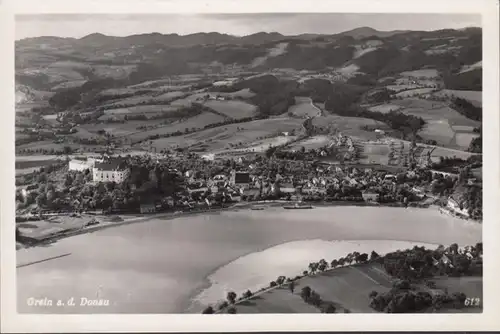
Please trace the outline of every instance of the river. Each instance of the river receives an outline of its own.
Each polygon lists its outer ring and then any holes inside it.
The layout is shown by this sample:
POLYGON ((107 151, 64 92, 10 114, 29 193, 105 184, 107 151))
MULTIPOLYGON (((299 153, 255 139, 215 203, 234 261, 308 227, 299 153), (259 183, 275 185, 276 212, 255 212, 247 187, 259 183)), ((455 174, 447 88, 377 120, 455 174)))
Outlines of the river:
POLYGON ((228 289, 244 288, 241 284, 267 285, 270 279, 282 270, 289 274, 297 269, 297 274, 307 267, 309 261, 324 258, 330 261, 344 250, 346 254, 354 250, 368 251, 372 248, 381 252, 394 250, 415 244, 435 245, 456 243, 466 245, 482 241, 482 225, 440 214, 437 210, 429 209, 336 206, 316 208, 312 210, 284 210, 280 208, 271 208, 261 211, 243 210, 167 219, 156 219, 63 239, 49 246, 17 250, 18 311, 22 313, 170 313, 199 312, 200 307, 213 299, 223 298, 228 289), (100 307, 57 307, 55 303, 51 306, 28 306, 29 297, 65 301, 70 298, 107 299, 111 305, 100 307), (336 246, 319 245, 318 241, 334 241, 336 246))

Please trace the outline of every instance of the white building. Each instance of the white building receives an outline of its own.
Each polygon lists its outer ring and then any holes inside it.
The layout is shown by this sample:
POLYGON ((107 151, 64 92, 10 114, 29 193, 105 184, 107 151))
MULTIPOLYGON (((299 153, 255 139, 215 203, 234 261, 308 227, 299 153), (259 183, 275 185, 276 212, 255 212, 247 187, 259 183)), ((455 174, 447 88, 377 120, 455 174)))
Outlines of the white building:
POLYGON ((201 156, 202 158, 202 159, 210 161, 213 161, 215 158, 215 154, 206 154, 201 156))
POLYGON ((103 162, 103 160, 101 159, 92 158, 89 158, 85 159, 73 159, 69 161, 69 170, 78 171, 84 171, 88 169, 91 170, 94 166, 96 162, 103 162))
POLYGON ((111 182, 120 183, 126 180, 130 173, 129 169, 124 161, 120 159, 114 159, 104 162, 95 163, 93 169, 93 182, 111 182))
POLYGON ((74 159, 69 161, 69 170, 74 171, 84 171, 88 169, 91 169, 93 166, 86 160, 85 160, 74 159))

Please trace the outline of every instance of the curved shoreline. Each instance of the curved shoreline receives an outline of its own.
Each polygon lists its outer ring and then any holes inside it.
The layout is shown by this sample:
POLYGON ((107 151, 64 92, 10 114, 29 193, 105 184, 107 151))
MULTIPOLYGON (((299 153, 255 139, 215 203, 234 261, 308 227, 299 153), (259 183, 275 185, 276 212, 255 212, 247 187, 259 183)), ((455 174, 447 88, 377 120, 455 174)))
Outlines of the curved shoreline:
MULTIPOLYGON (((382 252, 411 247, 406 243, 388 241, 414 240, 413 244, 469 244, 482 240, 481 225, 467 223, 449 216, 441 215, 435 210, 358 208, 354 206, 318 207, 312 212, 305 210, 294 211, 281 209, 281 203, 269 204, 266 210, 251 211, 247 205, 234 206, 223 212, 201 215, 196 212, 185 215, 167 215, 168 218, 154 218, 160 215, 135 218, 132 222, 150 220, 145 224, 134 224, 121 229, 105 231, 61 240, 47 247, 27 249, 17 253, 17 261, 20 265, 69 253, 72 255, 57 260, 18 269, 19 299, 20 304, 33 294, 59 297, 72 296, 87 296, 94 293, 98 287, 103 286, 102 295, 116 302, 109 311, 115 313, 195 313, 207 303, 190 305, 192 299, 209 288, 200 300, 212 302, 224 298, 228 289, 235 291, 258 290, 283 273, 295 277, 310 262, 323 258, 330 260, 353 251, 365 252, 369 249, 382 252), (29 285, 35 274, 40 283, 35 287, 29 285), (53 281, 55 271, 61 280, 57 282, 53 281), (319 245, 307 240, 323 240, 319 245), (290 242, 292 246, 275 247, 290 242), (120 282, 115 281, 116 274, 121 276, 120 282), (325 240, 336 242, 325 245, 325 240)), ((58 310, 52 312, 89 313, 86 309, 58 310)), ((46 312, 25 307, 23 312, 46 312)), ((118 222, 122 226, 132 221, 118 222)))
MULTIPOLYGON (((184 311, 189 312, 200 311, 197 309, 211 305, 216 304, 225 298, 221 295, 218 301, 214 300, 210 300, 211 289, 217 290, 218 286, 227 284, 224 279, 218 280, 217 274, 224 276, 222 271, 231 271, 231 266, 252 267, 251 263, 241 266, 246 260, 250 260, 249 257, 260 258, 265 257, 275 258, 268 253, 279 252, 292 251, 298 247, 301 252, 305 249, 313 250, 313 254, 318 248, 323 250, 319 254, 311 255, 310 259, 301 262, 297 264, 297 270, 290 268, 283 268, 265 281, 254 286, 246 286, 239 289, 227 288, 237 293, 238 297, 241 297, 244 291, 249 290, 255 293, 251 296, 269 291, 276 287, 270 287, 268 283, 280 276, 284 276, 292 278, 296 276, 303 276, 303 271, 307 269, 308 263, 316 261, 320 258, 325 258, 329 264, 332 258, 327 258, 326 254, 331 255, 335 258, 344 256, 353 251, 368 252, 375 251, 381 256, 397 250, 409 249, 415 246, 423 246, 427 248, 431 247, 438 248, 438 244, 430 243, 414 240, 393 240, 380 238, 382 239, 349 239, 351 240, 302 239, 280 243, 258 250, 243 255, 215 269, 203 279, 210 285, 202 289, 195 289, 190 295, 190 306, 184 311), (394 242, 398 246, 386 246, 388 242, 394 242), (287 270, 295 272, 293 273, 286 273, 287 270), (363 245, 368 248, 363 250, 363 245), (333 253, 339 253, 334 256, 333 253), (286 250, 289 246, 291 249, 286 250), (354 250, 349 249, 351 246, 354 250)), ((351 265, 347 264, 342 267, 347 267, 351 265)), ((232 283, 238 285, 237 281, 232 283)), ((327 270, 334 270, 330 268, 327 270)))
MULTIPOLYGON (((167 219, 167 220, 203 214, 216 214, 220 212, 236 211, 242 209, 250 209, 256 205, 266 204, 272 207, 280 204, 293 203, 293 201, 279 200, 263 200, 265 201, 245 202, 240 202, 227 207, 221 207, 196 211, 169 212, 163 213, 158 213, 137 217, 137 214, 129 215, 130 214, 116 215, 124 219, 122 221, 114 222, 109 222, 102 224, 75 229, 69 229, 37 239, 31 238, 25 242, 19 242, 23 246, 17 249, 26 248, 30 248, 52 243, 62 239, 83 234, 91 233, 109 228, 123 226, 155 219, 167 219)), ((313 209, 316 207, 334 207, 338 206, 347 207, 366 207, 405 208, 401 203, 378 203, 356 202, 341 201, 329 202, 324 201, 312 203, 313 209)), ((443 214, 447 214, 453 217, 476 223, 482 222, 453 215, 450 211, 443 212, 443 209, 435 205, 430 205, 426 207, 406 207, 413 209, 424 209, 435 210, 443 214)))

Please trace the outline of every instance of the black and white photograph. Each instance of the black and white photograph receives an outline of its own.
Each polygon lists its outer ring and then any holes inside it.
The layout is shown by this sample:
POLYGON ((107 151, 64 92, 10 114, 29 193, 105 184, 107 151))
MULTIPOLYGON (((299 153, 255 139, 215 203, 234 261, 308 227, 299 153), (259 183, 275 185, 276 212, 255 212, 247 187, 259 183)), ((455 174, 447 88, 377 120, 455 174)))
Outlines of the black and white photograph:
POLYGON ((483 282, 483 226, 494 222, 483 220, 483 173, 483 131, 483 21, 480 13, 270 13, 60 13, 18 14, 14 16, 15 85, 15 215, 15 310, 20 315, 197 314, 203 319, 225 314, 337 314, 482 314, 487 295, 483 282))

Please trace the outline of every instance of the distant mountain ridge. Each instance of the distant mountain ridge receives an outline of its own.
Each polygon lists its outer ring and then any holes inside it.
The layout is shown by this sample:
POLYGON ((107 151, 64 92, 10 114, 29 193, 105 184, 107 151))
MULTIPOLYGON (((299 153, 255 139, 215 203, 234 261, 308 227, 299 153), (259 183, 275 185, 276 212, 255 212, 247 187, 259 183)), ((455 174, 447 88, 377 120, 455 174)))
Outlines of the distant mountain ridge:
POLYGON ((279 68, 312 71, 336 71, 343 80, 351 78, 365 84, 371 84, 378 78, 396 75, 402 72, 430 68, 435 69, 442 75, 447 89, 482 90, 482 28, 446 29, 431 31, 379 31, 369 27, 360 27, 355 29, 331 35, 307 34, 288 36, 275 32, 260 32, 244 36, 236 36, 214 32, 202 32, 189 35, 150 33, 119 37, 95 33, 77 39, 48 36, 27 39, 16 42, 16 82, 41 91, 49 91, 59 84, 67 82, 71 85, 82 84, 82 79, 91 81, 102 80, 127 80, 128 84, 158 79, 170 75, 235 72, 251 69, 256 72, 265 72, 279 68))
MULTIPOLYGON (((237 36, 215 32, 197 33, 185 35, 173 34, 150 33, 138 34, 121 37, 105 35, 101 33, 93 33, 78 39, 74 38, 50 36, 45 36, 28 38, 16 41, 16 45, 23 46, 33 44, 54 44, 65 43, 78 45, 95 46, 112 45, 137 44, 141 45, 156 44, 162 44, 170 46, 182 46, 210 44, 261 44, 283 40, 298 39, 312 39, 320 37, 339 37, 348 36, 357 39, 366 38, 372 36, 382 38, 389 37, 398 34, 410 33, 415 31, 403 30, 381 31, 368 27, 360 27, 354 29, 335 34, 312 34, 306 33, 298 35, 286 35, 276 32, 259 32, 244 36, 237 36)), ((431 34, 432 30, 428 32, 421 32, 431 34)))

